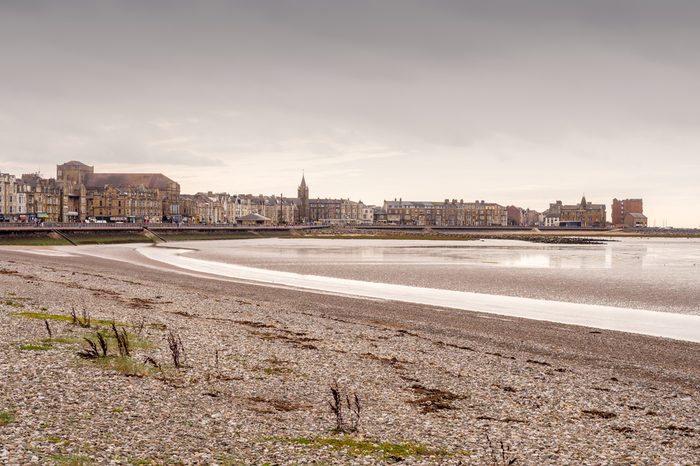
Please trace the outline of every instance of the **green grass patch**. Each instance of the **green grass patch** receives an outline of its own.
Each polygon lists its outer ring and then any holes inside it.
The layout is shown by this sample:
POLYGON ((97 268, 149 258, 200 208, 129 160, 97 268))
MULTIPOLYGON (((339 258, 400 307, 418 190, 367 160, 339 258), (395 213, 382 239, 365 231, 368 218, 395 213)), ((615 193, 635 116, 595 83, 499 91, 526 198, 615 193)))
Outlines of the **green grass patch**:
POLYGON ((105 358, 99 358, 94 360, 95 364, 102 369, 115 371, 127 376, 146 377, 158 371, 158 369, 140 362, 130 357, 113 356, 109 356, 105 358))
POLYGON ((14 422, 15 418, 15 416, 13 412, 6 410, 0 410, 0 426, 4 426, 14 422))
POLYGON ((328 448, 334 450, 346 452, 349 456, 376 456, 384 460, 391 459, 403 459, 411 457, 448 456, 455 455, 447 451, 428 447, 414 442, 392 443, 346 435, 335 437, 323 437, 271 438, 263 439, 263 441, 280 442, 306 446, 310 448, 328 448))
POLYGON ((32 312, 29 311, 25 312, 18 312, 13 315, 20 317, 34 319, 44 320, 63 321, 72 322, 72 317, 70 316, 58 314, 53 314, 45 312, 32 312))
MULTIPOLYGON (((262 232, 221 233, 206 231, 199 233, 186 231, 178 232, 159 231, 155 228, 154 232, 168 241, 215 240, 250 239, 265 237, 282 237, 289 236, 290 232, 284 230, 280 231, 262 232)), ((76 245, 131 243, 155 243, 153 239, 140 233, 106 234, 91 234, 87 233, 77 234, 66 234, 76 245)), ((63 238, 52 238, 48 236, 32 236, 6 235, 0 237, 0 245, 37 246, 71 245, 71 243, 63 238)))
POLYGON ((39 342, 30 342, 28 343, 24 343, 17 346, 20 351, 46 351, 52 349, 53 346, 49 343, 39 342))
POLYGON ((153 240, 143 235, 135 233, 131 235, 94 235, 74 236, 70 236, 70 238, 75 244, 79 245, 102 244, 136 243, 153 243, 153 240))
MULTIPOLYGON (((47 320, 71 322, 74 321, 72 317, 68 315, 47 313, 47 312, 28 312, 19 312, 12 314, 18 317, 43 320, 47 320)), ((99 325, 110 326, 113 322, 112 320, 104 320, 91 318, 91 325, 99 325)), ((127 324, 118 322, 114 322, 116 326, 127 326, 127 324)), ((78 319, 83 319, 80 315, 78 319)))
POLYGON ((46 442, 53 444, 59 444, 70 445, 71 442, 67 440, 60 437, 54 436, 50 436, 46 438, 46 442))
POLYGON ((62 337, 49 338, 40 340, 42 343, 53 344, 67 344, 71 345, 78 344, 82 343, 83 339, 82 337, 72 336, 60 336, 62 337))
POLYGON ((268 367, 263 369, 263 373, 270 375, 282 375, 292 373, 292 370, 285 367, 279 367, 276 366, 272 367, 268 367))
POLYGON ((84 342, 84 337, 80 336, 60 336, 62 337, 51 338, 47 338, 36 341, 25 342, 18 345, 18 350, 29 351, 45 351, 51 349, 56 345, 77 345, 84 342))
POLYGON ((48 237, 33 237, 11 236, 0 236, 0 245, 25 246, 43 246, 66 245, 70 245, 70 243, 63 239, 56 239, 48 237))
MULTIPOLYGON (((136 334, 128 332, 127 333, 130 348, 151 349, 156 346, 150 341, 146 339, 140 337, 136 334)), ((105 338, 108 344, 108 348, 111 350, 117 351, 118 346, 116 338, 111 328, 101 332, 105 338)))

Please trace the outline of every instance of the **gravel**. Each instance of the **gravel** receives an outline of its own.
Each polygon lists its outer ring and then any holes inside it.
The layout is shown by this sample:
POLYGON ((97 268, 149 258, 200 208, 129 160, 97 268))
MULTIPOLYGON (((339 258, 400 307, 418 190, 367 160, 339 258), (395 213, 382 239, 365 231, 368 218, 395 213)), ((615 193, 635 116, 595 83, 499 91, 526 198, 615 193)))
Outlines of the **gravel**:
POLYGON ((468 334, 441 322, 442 310, 313 294, 196 277, 92 258, 47 257, 4 251, 0 260, 0 464, 383 464, 506 464, 513 458, 517 464, 700 464, 700 409, 698 345, 614 333, 592 334, 586 329, 527 322, 509 341, 492 329, 516 324, 469 316, 484 326, 473 325, 468 334), (70 317, 71 310, 90 312, 92 319, 114 320, 125 325, 133 337, 140 332, 144 344, 132 349, 132 359, 140 365, 149 356, 162 368, 142 366, 145 376, 132 376, 105 367, 99 361, 82 359, 76 354, 85 344, 79 340, 98 331, 63 320, 49 320, 53 336, 69 342, 43 342, 43 349, 25 349, 49 337, 43 320, 18 315, 26 311, 70 317), (343 434, 335 432, 336 421, 328 405, 335 382, 345 394, 358 394, 362 407, 358 432, 343 434), (184 368, 174 368, 166 338, 171 331, 181 338, 186 356, 184 368), (570 332, 587 339, 570 350, 555 343, 570 332), (638 359, 624 346, 625 356, 612 347, 614 340, 640 347, 638 359), (672 355, 681 352, 689 369, 674 374, 672 355), (551 336, 551 340, 531 338, 528 324, 551 336), (598 337, 604 349, 592 347, 598 337))

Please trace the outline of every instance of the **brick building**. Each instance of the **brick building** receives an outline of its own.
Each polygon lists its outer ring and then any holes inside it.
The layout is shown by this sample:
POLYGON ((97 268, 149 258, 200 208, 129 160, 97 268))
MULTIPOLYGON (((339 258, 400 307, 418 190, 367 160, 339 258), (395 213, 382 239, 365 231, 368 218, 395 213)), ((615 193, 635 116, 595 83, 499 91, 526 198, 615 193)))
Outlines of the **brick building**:
POLYGON ((103 207, 103 216, 107 216, 106 211, 113 211, 112 207, 117 208, 115 217, 124 218, 127 204, 134 217, 148 217, 150 221, 168 220, 175 221, 180 218, 180 209, 179 205, 180 185, 163 174, 143 173, 95 173, 94 168, 78 161, 70 161, 57 166, 57 180, 62 190, 62 221, 67 222, 74 221, 81 222, 91 217, 96 217, 95 211, 100 212, 99 207, 103 207), (155 215, 151 208, 153 196, 160 202, 159 214, 155 215), (117 206, 107 206, 105 202, 115 201, 117 206), (134 196, 127 199, 123 196, 134 196), (103 205, 98 205, 101 200, 103 205), (121 210, 122 214, 117 214, 121 210))
POLYGON ((626 223, 625 218, 628 213, 634 213, 643 214, 643 199, 630 199, 618 200, 616 197, 612 202, 611 221, 613 225, 618 226, 625 225, 626 223))

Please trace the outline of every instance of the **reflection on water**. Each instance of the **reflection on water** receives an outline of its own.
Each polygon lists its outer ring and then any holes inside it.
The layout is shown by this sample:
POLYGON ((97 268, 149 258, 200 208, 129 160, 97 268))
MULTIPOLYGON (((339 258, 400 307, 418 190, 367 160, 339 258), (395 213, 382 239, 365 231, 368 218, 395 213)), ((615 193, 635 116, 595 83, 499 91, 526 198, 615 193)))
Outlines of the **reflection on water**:
MULTIPOLYGON (((576 301, 536 299, 525 297, 446 289, 438 287, 420 286, 352 279, 320 275, 315 272, 309 274, 246 266, 201 259, 192 257, 192 250, 157 247, 143 247, 137 250, 152 260, 165 262, 187 270, 237 279, 249 280, 274 286, 284 286, 330 293, 406 302, 533 319, 614 330, 700 342, 700 316, 677 313, 657 312, 629 306, 624 308, 585 302, 578 295, 576 301)), ((529 261, 549 260, 545 254, 523 255, 529 261)), ((577 290, 598 293, 600 287, 594 286, 577 290)), ((606 253, 593 255, 597 264, 601 257, 604 264, 606 253)), ((586 275, 576 270, 575 275, 586 275)), ((499 274, 481 273, 481 275, 495 275, 499 274)), ((584 259, 580 264, 588 265, 584 259)))
POLYGON ((280 238, 213 242, 193 242, 190 257, 251 267, 376 282, 563 301, 598 304, 700 314, 700 240, 631 238, 594 245, 546 244, 507 240, 459 241, 294 239, 280 238))
POLYGON ((700 240, 643 239, 633 238, 613 241, 598 245, 555 245, 503 240, 490 240, 469 242, 439 241, 424 242, 408 240, 345 240, 273 239, 248 242, 243 249, 231 243, 231 252, 240 258, 283 263, 354 264, 396 264, 462 266, 478 266, 551 269, 638 269, 672 267, 677 268, 690 268, 700 266, 700 240))

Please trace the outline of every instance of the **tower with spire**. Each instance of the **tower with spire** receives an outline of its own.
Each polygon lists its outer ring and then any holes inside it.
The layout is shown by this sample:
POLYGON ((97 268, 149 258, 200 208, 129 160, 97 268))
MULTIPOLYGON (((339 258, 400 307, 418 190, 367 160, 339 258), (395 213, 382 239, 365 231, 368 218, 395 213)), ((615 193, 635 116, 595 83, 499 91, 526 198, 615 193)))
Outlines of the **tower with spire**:
POLYGON ((298 196, 299 207, 298 209, 300 222, 304 223, 309 220, 309 191, 308 187, 306 183, 304 174, 302 174, 302 179, 300 184, 298 187, 298 196))

